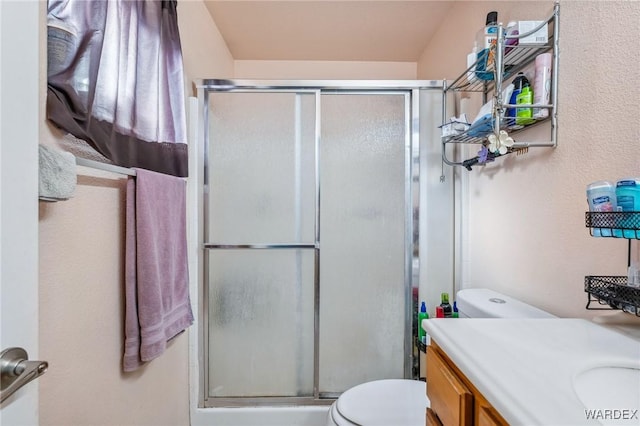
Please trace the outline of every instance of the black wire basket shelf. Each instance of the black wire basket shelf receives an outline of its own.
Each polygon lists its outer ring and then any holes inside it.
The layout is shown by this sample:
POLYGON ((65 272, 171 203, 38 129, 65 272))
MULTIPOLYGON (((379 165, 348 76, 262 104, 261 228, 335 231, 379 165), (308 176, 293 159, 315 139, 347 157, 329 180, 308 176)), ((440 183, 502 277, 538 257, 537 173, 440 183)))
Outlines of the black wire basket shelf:
POLYGON ((588 294, 588 302, 586 308, 593 310, 600 310, 617 309, 640 316, 640 287, 635 287, 627 284, 627 276, 585 276, 585 290, 588 294), (597 302, 597 306, 591 306, 592 302, 597 302))
POLYGON ((586 227, 590 228, 590 232, 592 236, 601 237, 608 237, 634 239, 640 239, 640 211, 627 212, 617 211, 615 212, 586 212, 585 217, 585 223, 586 227))

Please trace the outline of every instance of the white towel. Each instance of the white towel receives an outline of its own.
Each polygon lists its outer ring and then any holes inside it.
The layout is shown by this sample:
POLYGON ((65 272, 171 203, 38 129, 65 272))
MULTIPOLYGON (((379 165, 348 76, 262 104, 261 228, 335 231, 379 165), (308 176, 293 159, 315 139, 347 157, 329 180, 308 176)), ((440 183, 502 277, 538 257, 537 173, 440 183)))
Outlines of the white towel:
POLYGON ((39 145, 39 198, 44 201, 57 201, 66 200, 72 197, 74 193, 77 181, 76 166, 75 158, 73 154, 42 145, 39 145))

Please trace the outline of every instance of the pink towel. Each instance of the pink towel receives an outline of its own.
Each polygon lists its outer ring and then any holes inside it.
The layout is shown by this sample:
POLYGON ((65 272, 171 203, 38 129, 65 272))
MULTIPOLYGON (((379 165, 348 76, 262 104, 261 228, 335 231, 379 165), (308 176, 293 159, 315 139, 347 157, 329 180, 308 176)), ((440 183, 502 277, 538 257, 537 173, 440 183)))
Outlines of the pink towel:
POLYGON ((126 222, 125 299, 125 338, 123 368, 125 372, 136 370, 145 362, 153 360, 164 352, 167 342, 192 324, 193 318, 189 297, 188 266, 186 238, 186 183, 184 179, 142 169, 136 169, 136 178, 130 177, 127 184, 126 222))

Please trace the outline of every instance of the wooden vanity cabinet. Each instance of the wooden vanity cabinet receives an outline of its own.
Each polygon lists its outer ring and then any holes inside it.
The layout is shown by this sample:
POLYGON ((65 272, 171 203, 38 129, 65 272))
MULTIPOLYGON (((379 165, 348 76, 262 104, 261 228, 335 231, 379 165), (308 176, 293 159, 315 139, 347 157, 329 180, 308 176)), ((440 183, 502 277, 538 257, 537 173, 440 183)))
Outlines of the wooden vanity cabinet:
POLYGON ((427 410, 426 417, 426 425, 463 426, 504 426, 508 424, 447 356, 432 338, 431 343, 427 348, 426 368, 427 395, 430 401, 430 406, 427 410))

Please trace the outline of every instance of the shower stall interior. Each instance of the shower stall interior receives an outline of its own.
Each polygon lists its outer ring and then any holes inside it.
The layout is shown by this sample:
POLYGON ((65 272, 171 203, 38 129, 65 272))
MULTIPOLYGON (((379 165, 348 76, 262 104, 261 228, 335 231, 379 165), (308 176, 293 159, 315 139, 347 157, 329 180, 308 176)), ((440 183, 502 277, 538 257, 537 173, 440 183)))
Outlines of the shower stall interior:
POLYGON ((353 385, 376 379, 412 377, 413 356, 412 323, 414 319, 413 289, 420 287, 422 295, 439 293, 442 282, 452 278, 452 234, 448 243, 441 239, 430 260, 423 258, 438 238, 438 228, 453 227, 452 179, 449 171, 441 168, 437 125, 442 121, 442 85, 440 81, 269 81, 203 80, 198 83, 202 154, 201 211, 201 313, 202 407, 325 404, 353 385), (433 222, 434 243, 419 234, 428 231, 433 222), (430 218, 425 207, 435 210, 430 218))

